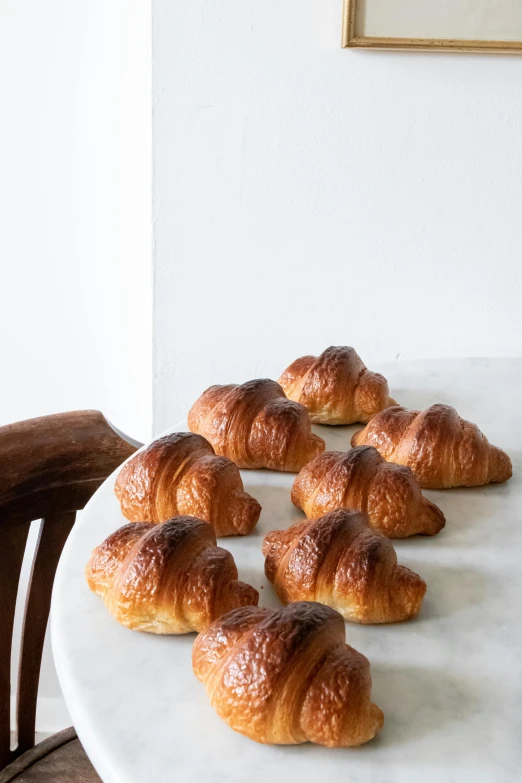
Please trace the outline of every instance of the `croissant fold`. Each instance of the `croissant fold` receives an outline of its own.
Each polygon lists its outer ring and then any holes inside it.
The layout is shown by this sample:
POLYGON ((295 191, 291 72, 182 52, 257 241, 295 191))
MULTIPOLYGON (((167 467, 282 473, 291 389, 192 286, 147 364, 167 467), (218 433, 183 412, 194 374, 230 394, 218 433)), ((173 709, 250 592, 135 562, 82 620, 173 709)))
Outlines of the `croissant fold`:
POLYGON ((297 472, 310 460, 325 448, 324 441, 312 433, 308 413, 304 407, 287 399, 280 385, 270 379, 259 379, 241 385, 213 386, 206 390, 190 409, 188 420, 190 430, 201 434, 210 441, 216 453, 228 457, 240 468, 254 469, 267 468, 280 471, 297 472))
POLYGON ((389 540, 371 529, 366 514, 339 508, 317 520, 300 522, 285 530, 272 531, 264 538, 265 571, 267 578, 273 584, 280 599, 285 604, 297 601, 318 601, 339 611, 345 619, 360 623, 390 623, 410 619, 418 614, 426 591, 426 584, 416 573, 398 564, 395 551, 389 540))
POLYGON ((117 478, 115 488, 124 516, 131 521, 163 522, 179 515, 191 515, 210 523, 218 536, 244 535, 252 531, 260 517, 261 507, 257 501, 244 491, 241 476, 236 465, 224 457, 217 456, 209 442, 199 435, 191 433, 174 433, 157 439, 140 451, 124 465, 117 478))
POLYGON ((113 533, 94 551, 86 568, 86 576, 90 589, 102 598, 109 612, 123 625, 131 629, 159 634, 181 634, 193 631, 202 631, 219 616, 237 607, 257 604, 259 594, 253 587, 238 580, 238 574, 232 555, 227 551, 216 546, 215 533, 208 523, 184 515, 157 526, 153 523, 129 523, 113 533))
POLYGON ((321 424, 344 425, 360 422, 367 422, 373 415, 395 403, 389 396, 388 383, 382 375, 369 371, 353 348, 345 346, 337 347, 332 346, 324 351, 319 357, 305 356, 294 361, 279 378, 279 382, 288 398, 304 405, 308 410, 312 422, 321 424))
POLYGON ((357 509, 368 514, 371 526, 382 534, 392 538, 402 538, 416 534, 435 535, 445 526, 445 519, 440 509, 423 496, 416 478, 409 468, 386 462, 376 449, 370 446, 359 446, 347 452, 323 452, 304 467, 295 479, 291 494, 293 504, 304 511, 308 519, 317 518, 337 508, 357 509))
POLYGON ((410 467, 422 487, 437 489, 464 486, 469 487, 504 482, 512 476, 511 458, 500 449, 490 444, 476 425, 461 418, 452 406, 441 404, 436 404, 422 412, 395 406, 376 415, 365 428, 357 432, 352 438, 352 446, 373 445, 387 461, 410 467))
POLYGON ((345 627, 341 616, 331 608, 315 603, 296 603, 277 611, 262 608, 248 607, 231 611, 212 624, 208 630, 196 638, 193 648, 193 668, 196 675, 204 684, 210 701, 219 716, 233 729, 258 742, 276 744, 297 744, 309 741, 330 747, 344 747, 361 745, 374 737, 383 725, 383 713, 371 700, 371 680, 369 662, 364 656, 345 643, 345 627))

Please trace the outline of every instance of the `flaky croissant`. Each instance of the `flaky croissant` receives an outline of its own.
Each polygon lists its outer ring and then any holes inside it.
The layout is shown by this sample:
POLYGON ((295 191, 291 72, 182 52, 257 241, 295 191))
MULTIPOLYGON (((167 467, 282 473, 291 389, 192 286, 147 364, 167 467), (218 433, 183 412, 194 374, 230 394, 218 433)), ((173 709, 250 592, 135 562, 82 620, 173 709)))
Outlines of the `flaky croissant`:
POLYGON ((215 533, 209 524, 193 517, 181 516, 159 525, 152 523, 129 523, 113 533, 94 551, 86 568, 86 576, 90 589, 102 598, 109 612, 123 625, 131 629, 159 634, 181 634, 205 629, 218 617, 234 608, 258 603, 258 591, 237 579, 238 575, 232 554, 216 545, 215 533))
POLYGON ((416 478, 409 468, 386 462, 376 449, 370 446, 359 446, 347 452, 323 452, 304 467, 295 479, 291 494, 292 503, 304 512, 309 519, 317 518, 337 508, 355 509, 367 513, 372 527, 384 535, 393 538, 402 538, 418 534, 435 535, 445 526, 445 518, 440 509, 423 496, 416 478))
POLYGON ((115 492, 121 504, 122 513, 129 521, 143 521, 159 523, 179 515, 191 515, 210 523, 218 536, 245 535, 254 528, 260 516, 261 508, 258 502, 244 491, 243 484, 238 468, 232 461, 216 455, 210 443, 199 435, 191 433, 173 433, 154 441, 125 464, 117 477, 115 492))
POLYGON ((338 509, 317 520, 299 522, 287 529, 268 533, 264 540, 265 573, 283 603, 308 600, 321 602, 339 611, 345 619, 364 624, 397 622, 409 619, 418 614, 426 591, 426 584, 416 573, 398 564, 395 551, 390 541, 371 529, 367 516, 361 512, 338 509))
POLYGON ((345 627, 341 615, 328 607, 315 603, 294 603, 278 611, 253 607, 234 610, 217 620, 207 631, 196 638, 193 648, 193 668, 196 675, 204 684, 211 703, 220 717, 233 729, 258 742, 274 744, 299 744, 307 741, 330 747, 344 747, 361 745, 374 737, 383 725, 383 713, 371 700, 371 680, 369 662, 365 657, 345 643, 345 627))
POLYGON ((421 486, 425 488, 446 488, 462 486, 479 486, 492 482, 497 483, 507 481, 512 475, 511 461, 507 454, 500 449, 491 445, 476 425, 461 418, 452 406, 437 404, 421 412, 396 406, 380 413, 352 437, 352 447, 364 444, 374 446, 387 461, 410 467, 416 476, 421 486))
POLYGON ((345 346, 337 347, 332 346, 324 351, 319 357, 305 356, 294 361, 279 378, 279 382, 288 398, 304 405, 308 410, 312 422, 321 424, 344 425, 360 422, 367 422, 373 415, 395 403, 389 396, 388 383, 382 375, 369 371, 353 348, 345 346))
POLYGON ((312 433, 308 413, 303 406, 288 400, 278 383, 268 379, 257 379, 241 385, 213 386, 206 390, 191 408, 188 417, 189 428, 208 439, 218 454, 228 457, 240 468, 254 469, 267 468, 279 471, 297 472, 311 459, 325 449, 325 442, 312 433))

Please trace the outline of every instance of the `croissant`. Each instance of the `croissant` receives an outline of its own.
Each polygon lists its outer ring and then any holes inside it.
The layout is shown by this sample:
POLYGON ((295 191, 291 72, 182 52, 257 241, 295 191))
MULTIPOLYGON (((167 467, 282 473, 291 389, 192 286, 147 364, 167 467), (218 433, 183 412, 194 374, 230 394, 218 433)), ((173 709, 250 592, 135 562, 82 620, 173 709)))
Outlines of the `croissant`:
POLYGON ((256 469, 267 468, 279 471, 297 472, 310 460, 325 448, 324 441, 312 433, 308 413, 303 406, 288 400, 280 386, 274 381, 260 378, 241 385, 213 386, 206 390, 191 408, 188 417, 189 429, 207 438, 218 454, 228 457, 240 468, 256 469))
POLYGON ((382 412, 373 418, 365 428, 355 433, 351 440, 352 446, 366 444, 374 446, 387 461, 410 467, 418 479, 421 487, 437 489, 464 486, 479 486, 492 482, 497 483, 507 481, 512 475, 511 461, 507 454, 500 449, 491 445, 476 425, 461 418, 453 407, 438 403, 421 412, 396 406, 382 412))
POLYGON ((418 482, 409 468, 395 465, 384 460, 376 449, 370 446, 360 446, 348 452, 323 452, 304 467, 295 479, 291 494, 292 503, 304 512, 308 518, 317 518, 337 508, 355 509, 367 513, 372 527, 384 535, 393 538, 402 538, 416 534, 435 535, 445 526, 445 517, 438 507, 422 496, 418 482))
POLYGON ((369 371, 353 348, 345 346, 337 347, 332 346, 324 351, 319 357, 305 356, 294 361, 279 378, 279 382, 288 398, 304 405, 308 410, 312 422, 320 424, 344 425, 360 422, 367 422, 373 415, 395 403, 389 396, 388 383, 382 375, 369 371))
POLYGON ((364 656, 345 643, 345 628, 341 615, 332 609, 317 603, 300 602, 276 611, 264 608, 248 607, 234 610, 220 618, 195 640, 192 659, 195 674, 204 684, 211 703, 219 716, 233 729, 260 743, 281 744, 300 744, 308 741, 330 747, 344 747, 361 745, 374 737, 384 724, 383 712, 371 701, 371 680, 369 662, 364 656))
POLYGON ((178 634, 205 630, 217 617, 235 608, 258 603, 258 591, 249 585, 237 580, 238 574, 232 555, 227 551, 216 546, 215 533, 209 524, 193 517, 182 516, 158 525, 151 523, 129 523, 112 534, 93 552, 85 571, 90 590, 102 597, 109 612, 123 625, 131 629, 159 634, 178 634))
POLYGON ((265 571, 268 580, 273 584, 280 599, 284 604, 304 600, 318 601, 338 610, 346 620, 365 624, 398 622, 418 615, 426 590, 426 584, 416 573, 398 564, 395 551, 390 541, 371 529, 367 516, 361 512, 337 509, 314 521, 302 521, 284 530, 271 531, 264 539, 265 571))
POLYGON ((241 477, 237 466, 227 458, 217 456, 209 442, 199 435, 188 433, 175 433, 158 439, 139 452, 124 465, 116 480, 115 492, 121 504, 122 513, 130 521, 162 522, 176 516, 186 514, 197 517, 210 523, 218 536, 244 535, 252 531, 259 519, 261 508, 258 502, 244 491, 241 477))

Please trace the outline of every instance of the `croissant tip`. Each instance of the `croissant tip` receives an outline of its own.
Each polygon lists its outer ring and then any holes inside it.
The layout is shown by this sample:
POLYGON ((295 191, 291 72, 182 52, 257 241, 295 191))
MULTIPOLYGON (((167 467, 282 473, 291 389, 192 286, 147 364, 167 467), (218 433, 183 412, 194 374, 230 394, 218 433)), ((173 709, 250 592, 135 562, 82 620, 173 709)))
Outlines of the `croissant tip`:
POLYGON ((265 559, 265 573, 266 571, 266 560, 268 556, 270 553, 271 547, 269 543, 265 541, 264 540, 261 548, 262 554, 265 559))
POLYGON ((426 513, 425 517, 426 523, 425 529, 421 531, 421 534, 427 536, 433 536, 438 534, 446 525, 446 519, 440 508, 424 497, 426 513))
POLYGON ((508 454, 501 449, 495 446, 492 446, 493 466, 492 474, 493 474, 491 479, 492 483, 502 483, 512 478, 513 472, 511 460, 508 454))
POLYGON ((313 446, 311 459, 315 458, 324 451, 326 447, 326 443, 324 439, 312 432, 312 440, 313 446))
POLYGON ((421 576, 407 567, 400 564, 397 568, 398 583, 401 587, 404 595, 403 613, 399 620, 412 620, 418 615, 422 607, 423 601, 427 591, 427 585, 421 576))
POLYGON ((262 547, 261 548, 263 556, 266 557, 269 553, 273 545, 273 544, 277 537, 276 534, 280 531, 270 531, 265 537, 262 543, 262 547))
POLYGON ((363 429, 361 429, 354 433, 352 437, 350 442, 352 447, 355 447, 361 444, 362 442, 361 434, 363 433, 363 429))
POLYGON ((302 511, 306 513, 301 499, 299 495, 292 490, 291 496, 290 498, 293 506, 300 511, 302 511))
POLYGON ((238 600, 238 606, 257 606, 259 601, 259 594, 258 590, 249 584, 238 580, 235 586, 234 584, 236 596, 238 600))
POLYGON ((96 592, 96 586, 94 581, 92 577, 92 557, 91 557, 85 567, 84 574, 89 588, 92 592, 96 592))
POLYGON ((227 534, 221 533, 223 535, 244 536, 249 534, 253 531, 257 524, 261 515, 262 507, 256 499, 242 491, 239 501, 239 508, 237 512, 233 517, 233 525, 231 530, 227 534))
POLYGON ((372 738, 376 736, 383 727, 384 725, 384 713, 376 704, 372 703, 371 708, 371 716, 373 719, 374 728, 374 732, 372 738))

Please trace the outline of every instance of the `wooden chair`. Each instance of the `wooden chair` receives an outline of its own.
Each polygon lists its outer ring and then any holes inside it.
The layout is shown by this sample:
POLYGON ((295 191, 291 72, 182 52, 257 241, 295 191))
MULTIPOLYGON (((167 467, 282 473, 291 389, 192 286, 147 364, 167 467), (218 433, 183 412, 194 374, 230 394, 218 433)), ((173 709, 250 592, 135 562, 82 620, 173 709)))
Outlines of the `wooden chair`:
POLYGON ((49 612, 54 575, 63 546, 74 524, 77 510, 81 510, 107 476, 142 445, 127 439, 110 425, 99 411, 79 411, 34 419, 0 428, 0 783, 92 783, 100 780, 85 754, 73 728, 66 729, 35 746, 35 727, 37 695, 43 646, 49 612), (34 555, 27 594, 21 641, 17 699, 17 748, 11 751, 10 699, 11 695, 10 668, 14 615, 21 569, 30 523, 41 519, 39 536, 34 555))

